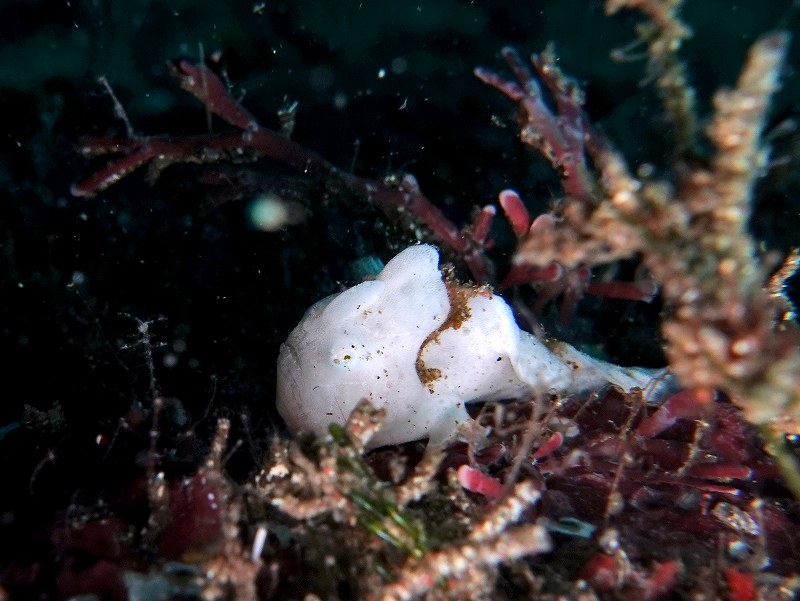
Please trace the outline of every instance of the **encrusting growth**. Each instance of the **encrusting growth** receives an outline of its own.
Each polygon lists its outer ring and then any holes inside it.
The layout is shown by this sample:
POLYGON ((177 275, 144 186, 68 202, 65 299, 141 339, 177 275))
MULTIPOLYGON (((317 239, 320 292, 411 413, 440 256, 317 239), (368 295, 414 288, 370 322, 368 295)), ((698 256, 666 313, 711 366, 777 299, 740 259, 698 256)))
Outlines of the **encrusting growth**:
MULTIPOLYGON (((310 553, 323 553, 332 542, 338 546, 337 553, 330 550, 329 562, 336 554, 343 563, 327 567, 335 574, 348 570, 358 579, 359 594, 371 601, 407 601, 435 591, 451 596, 463 595, 479 586, 487 593, 492 589, 495 566, 509 563, 523 556, 548 552, 551 548, 550 538, 543 526, 536 524, 512 525, 539 500, 540 493, 532 482, 521 482, 506 500, 483 518, 475 521, 472 531, 460 540, 435 541, 417 514, 409 505, 428 495, 439 496, 434 475, 443 454, 428 455, 405 482, 393 487, 378 479, 364 458, 364 450, 387 416, 365 401, 359 403, 344 426, 331 425, 332 443, 319 447, 317 459, 306 456, 294 442, 280 444, 255 481, 253 493, 290 516, 305 523, 297 534, 318 542, 307 547, 310 553), (342 527, 333 537, 323 522, 312 520, 326 514, 342 527), (387 543, 392 554, 381 547, 387 543)), ((457 497, 463 495, 456 486, 444 502, 450 505, 448 522, 458 511, 457 497)), ((335 577, 318 574, 316 580, 335 577)))

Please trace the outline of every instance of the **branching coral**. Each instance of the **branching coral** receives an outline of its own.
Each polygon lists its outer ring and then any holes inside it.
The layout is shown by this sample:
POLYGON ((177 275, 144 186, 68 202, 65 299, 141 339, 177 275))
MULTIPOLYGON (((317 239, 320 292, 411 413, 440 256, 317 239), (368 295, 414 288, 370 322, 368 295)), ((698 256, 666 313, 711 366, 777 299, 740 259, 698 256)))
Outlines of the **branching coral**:
MULTIPOLYGON (((582 114, 574 85, 558 71, 552 53, 532 57, 533 66, 556 100, 556 113, 543 103, 536 79, 511 48, 503 52, 520 83, 516 83, 481 69, 475 73, 517 103, 527 118, 520 137, 546 155, 564 174, 567 196, 559 220, 546 220, 521 242, 514 261, 521 266, 544 267, 554 262, 568 266, 595 265, 638 254, 659 283, 669 310, 662 327, 671 368, 686 386, 706 390, 723 389, 735 399, 752 423, 781 432, 797 433, 800 404, 800 353, 797 326, 781 318, 784 308, 766 288, 768 266, 760 266, 748 227, 752 188, 764 165, 766 151, 761 144, 761 135, 770 98, 775 89, 790 37, 784 33, 773 33, 754 43, 735 89, 719 91, 714 97, 715 113, 707 134, 716 151, 708 163, 695 165, 684 159, 676 161, 672 181, 640 180, 632 176, 624 158, 613 150, 582 114), (561 143, 568 136, 585 144, 569 146, 561 143), (590 160, 595 172, 590 176, 584 157, 590 160)), ((674 80, 677 63, 662 56, 677 51, 677 31, 685 31, 675 20, 674 8, 658 2, 635 2, 653 19, 645 34, 662 40, 651 45, 651 66, 661 80, 674 80)), ((787 465, 786 473, 796 493, 800 493, 797 471, 778 443, 772 446, 787 465)), ((676 104, 689 107, 688 94, 677 104, 672 84, 663 86, 673 91, 664 95, 668 111, 674 113, 676 104)), ((618 8, 620 3, 609 2, 609 10, 618 8)))
POLYGON ((468 504, 455 503, 459 496, 458 485, 452 486, 445 513, 421 512, 418 501, 438 488, 435 474, 442 453, 426 456, 403 483, 392 487, 376 478, 364 459, 364 447, 379 429, 386 414, 363 401, 356 407, 344 428, 331 426, 332 442, 318 446, 316 459, 307 457, 295 443, 276 443, 272 457, 255 481, 253 494, 300 522, 292 528, 311 557, 306 560, 326 562, 330 588, 342 574, 349 574, 360 589, 357 594, 373 601, 407 601, 427 594, 429 598, 453 598, 470 592, 473 598, 489 595, 493 588, 494 568, 524 556, 550 551, 550 538, 542 526, 535 524, 512 526, 539 498, 539 491, 532 482, 521 482, 506 499, 481 520, 469 515, 474 522, 466 537, 444 540, 440 534, 445 529, 460 530, 458 515, 468 504), (440 533, 438 537, 427 534, 438 518, 443 522, 434 526, 440 533), (334 525, 317 519, 328 514, 334 525), (328 549, 331 542, 339 546, 338 550, 328 549), (327 559, 316 555, 327 552, 327 559))

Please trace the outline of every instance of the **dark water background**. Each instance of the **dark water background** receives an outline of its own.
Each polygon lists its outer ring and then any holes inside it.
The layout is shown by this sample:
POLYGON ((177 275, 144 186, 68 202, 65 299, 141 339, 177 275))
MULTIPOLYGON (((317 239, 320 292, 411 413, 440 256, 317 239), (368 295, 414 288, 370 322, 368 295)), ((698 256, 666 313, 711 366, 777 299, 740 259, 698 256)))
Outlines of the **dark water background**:
MULTIPOLYGON (((356 280, 352 262, 367 255, 386 260, 414 238, 373 210, 350 201, 315 198, 316 181, 297 179, 297 189, 309 186, 308 220, 277 233, 259 232, 245 218, 249 198, 227 202, 209 196, 200 166, 174 166, 151 186, 140 171, 93 199, 71 197, 69 186, 101 165, 78 155, 81 136, 125 133, 97 79, 106 76, 139 134, 195 134, 209 131, 205 112, 171 77, 166 63, 176 57, 205 58, 228 77, 237 96, 266 126, 276 126, 275 111, 295 100, 299 105, 293 138, 343 168, 378 179, 400 171, 413 172, 427 196, 461 224, 473 207, 493 202, 501 188, 516 187, 537 213, 561 190, 547 164, 518 143, 511 104, 472 76, 477 64, 507 73, 498 50, 509 43, 527 54, 555 41, 561 67, 585 86, 588 112, 634 165, 651 163, 659 173, 670 165, 669 129, 644 78, 644 62, 614 63, 608 54, 634 40, 638 13, 605 18, 600 0, 467 1, 463 0, 242 2, 190 1, 5 1, 0 2, 0 465, 0 528, 20 534, 71 503, 91 504, 141 468, 141 451, 148 443, 131 416, 145 416, 154 391, 170 399, 164 427, 169 469, 188 472, 198 462, 216 416, 229 415, 243 443, 230 465, 242 477, 256 464, 267 434, 281 427, 272 408, 275 364, 279 345, 312 301, 356 280), (139 330, 148 321, 149 345, 139 330), (148 366, 152 351, 155 384, 148 366), (132 427, 119 427, 124 415, 132 427)), ((779 27, 798 28, 791 0, 688 1, 683 17, 696 33, 683 49, 703 116, 708 115, 710 96, 720 85, 733 84, 748 47, 759 35, 779 27)), ((564 336, 599 348, 619 362, 659 364, 656 324, 657 307, 586 300, 564 336)), ((785 250, 800 242, 800 140, 783 128, 775 139, 775 158, 783 162, 758 189, 753 229, 765 249, 785 250)), ((770 120, 773 129, 800 115, 800 46, 795 39, 770 120)), ((291 173, 267 160, 241 168, 267 177, 291 173)), ((511 250, 507 232, 499 231, 498 261, 511 250)), ((214 132, 229 128, 215 119, 214 132)), ((2 557, 27 551, 17 546, 2 557)))

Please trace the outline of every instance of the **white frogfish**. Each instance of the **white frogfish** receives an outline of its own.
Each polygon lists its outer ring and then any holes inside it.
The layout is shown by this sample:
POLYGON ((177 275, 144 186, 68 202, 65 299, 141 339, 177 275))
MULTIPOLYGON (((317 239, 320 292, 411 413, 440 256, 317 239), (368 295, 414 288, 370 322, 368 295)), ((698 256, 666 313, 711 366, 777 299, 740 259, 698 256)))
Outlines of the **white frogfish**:
POLYGON ((281 347, 278 362, 277 409, 292 433, 311 432, 325 436, 331 423, 343 424, 361 398, 388 412, 385 422, 369 443, 370 448, 428 438, 431 443, 442 444, 456 433, 461 425, 470 421, 465 404, 478 401, 505 400, 544 394, 573 394, 614 384, 626 390, 635 387, 645 388, 655 375, 653 370, 619 367, 593 358, 564 343, 547 343, 518 328, 508 303, 485 287, 465 286, 446 281, 438 267, 439 252, 431 245, 414 245, 390 260, 376 278, 314 303, 281 347))

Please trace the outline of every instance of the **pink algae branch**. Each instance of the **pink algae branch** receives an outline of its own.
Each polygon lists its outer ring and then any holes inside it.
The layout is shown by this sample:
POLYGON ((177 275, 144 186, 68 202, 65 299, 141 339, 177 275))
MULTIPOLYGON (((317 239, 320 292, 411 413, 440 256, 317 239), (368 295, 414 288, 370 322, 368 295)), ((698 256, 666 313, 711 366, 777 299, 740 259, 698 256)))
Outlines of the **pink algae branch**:
MULTIPOLYGON (((154 136, 98 137, 84 139, 82 151, 85 156, 122 155, 72 187, 74 196, 90 197, 108 188, 138 169, 147 166, 152 180, 165 168, 176 163, 214 163, 222 161, 241 162, 269 158, 297 170, 339 185, 394 215, 399 212, 425 228, 467 266, 473 278, 479 282, 495 282, 494 266, 485 252, 495 244, 489 235, 498 211, 493 205, 487 205, 477 212, 470 226, 458 227, 422 193, 414 177, 407 173, 397 182, 392 183, 364 178, 343 170, 279 132, 261 126, 253 115, 237 102, 217 75, 206 66, 182 60, 174 64, 172 71, 179 78, 182 88, 196 97, 208 111, 242 131, 238 133, 206 134, 186 137, 154 136)), ((653 294, 643 293, 635 284, 620 282, 592 284, 590 271, 584 267, 568 270, 553 262, 543 267, 514 264, 499 285, 504 288, 528 284, 541 284, 541 305, 558 296, 565 298, 564 317, 571 315, 576 302, 585 292, 609 297, 649 301, 653 294)), ((571 100, 558 99, 559 107, 576 121, 568 125, 563 119, 548 115, 540 120, 548 129, 548 135, 541 138, 542 147, 547 149, 562 174, 567 188, 585 197, 589 195, 587 168, 583 160, 583 134, 578 91, 573 87, 568 90, 571 100)), ((549 215, 541 215, 532 221, 517 192, 506 190, 499 194, 499 202, 520 244, 551 226, 549 215)), ((523 94, 523 90, 514 88, 514 95, 523 94)), ((529 135, 535 137, 535 128, 529 128, 529 135)), ((514 56, 513 51, 506 49, 507 56, 514 56)), ((492 80, 500 86, 500 78, 492 80)))
POLYGON ((483 250, 492 244, 488 237, 494 209, 488 206, 478 215, 473 226, 461 229, 454 224, 422 194, 413 176, 406 175, 397 187, 384 182, 360 177, 340 169, 330 162, 282 134, 260 125, 254 116, 237 102, 217 75, 205 65, 196 65, 183 60, 173 66, 173 72, 180 80, 182 88, 195 96, 210 112, 243 131, 239 133, 205 134, 191 137, 149 136, 120 138, 112 137, 89 138, 83 142, 82 153, 87 156, 117 154, 122 155, 85 179, 73 185, 71 194, 81 197, 90 197, 110 187, 137 169, 148 165, 153 179, 170 164, 191 162, 208 163, 224 161, 252 161, 266 157, 303 172, 339 183, 349 190, 388 211, 406 211, 467 264, 473 277, 479 281, 491 281, 492 267, 483 250))

